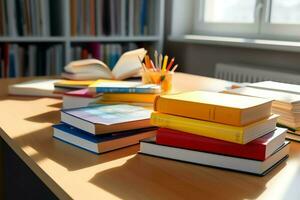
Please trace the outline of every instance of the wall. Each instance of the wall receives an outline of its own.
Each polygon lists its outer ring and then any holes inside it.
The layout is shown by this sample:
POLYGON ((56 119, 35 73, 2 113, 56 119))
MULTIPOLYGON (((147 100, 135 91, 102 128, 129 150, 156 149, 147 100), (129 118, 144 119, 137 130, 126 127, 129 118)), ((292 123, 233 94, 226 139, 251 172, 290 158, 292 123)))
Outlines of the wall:
POLYGON ((221 62, 235 62, 247 64, 252 64, 264 67, 270 69, 275 69, 281 71, 291 71, 300 75, 300 53, 264 50, 256 49, 242 48, 212 45, 206 45, 186 43, 168 41, 167 38, 171 31, 171 18, 172 14, 169 10, 172 6, 172 0, 166 0, 165 32, 165 36, 164 51, 170 55, 176 57, 176 61, 179 65, 180 70, 189 73, 203 75, 212 77, 214 73, 214 67, 216 63, 221 62))

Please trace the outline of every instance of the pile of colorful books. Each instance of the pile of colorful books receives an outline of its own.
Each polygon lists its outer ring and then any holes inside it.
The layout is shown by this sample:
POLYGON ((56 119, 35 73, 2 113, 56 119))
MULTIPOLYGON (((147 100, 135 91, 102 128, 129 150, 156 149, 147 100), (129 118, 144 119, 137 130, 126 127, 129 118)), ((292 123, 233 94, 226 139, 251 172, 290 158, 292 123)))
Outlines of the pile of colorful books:
POLYGON ((97 154, 132 145, 138 144, 141 139, 152 137, 156 134, 154 130, 157 129, 150 124, 150 119, 151 111, 142 107, 123 104, 121 105, 97 105, 79 108, 61 110, 61 123, 53 126, 54 134, 53 132, 53 137, 65 142, 97 154))
POLYGON ((198 91, 184 93, 171 95, 164 95, 157 98, 154 104, 154 111, 151 116, 151 123, 156 126, 160 127, 155 138, 142 140, 140 152, 144 154, 193 163, 228 169, 260 175, 264 175, 288 157, 289 142, 285 141, 286 129, 276 127, 277 115, 271 114, 271 101, 266 99, 218 93, 198 91))
POLYGON ((224 93, 235 94, 249 96, 254 96, 274 100, 272 104, 272 113, 280 115, 278 122, 278 126, 282 126, 288 128, 287 138, 296 141, 300 141, 300 111, 299 107, 300 99, 300 86, 298 85, 277 82, 271 81, 265 81, 249 84, 245 87, 237 88, 224 91, 224 93))

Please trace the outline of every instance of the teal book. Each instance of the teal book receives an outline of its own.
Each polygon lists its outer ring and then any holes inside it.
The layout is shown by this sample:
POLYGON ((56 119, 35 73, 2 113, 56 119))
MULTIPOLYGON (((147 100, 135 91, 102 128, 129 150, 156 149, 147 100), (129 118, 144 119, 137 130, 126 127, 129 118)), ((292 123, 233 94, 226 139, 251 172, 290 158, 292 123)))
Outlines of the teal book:
POLYGON ((98 80, 89 86, 89 90, 92 92, 97 93, 160 93, 161 89, 159 85, 151 84, 143 84, 142 82, 126 81, 105 80, 104 80, 98 80))
POLYGON ((150 122, 150 116, 152 111, 143 107, 139 106, 135 106, 123 104, 117 105, 97 105, 79 108, 71 109, 66 109, 61 111, 61 121, 72 126, 90 133, 94 135, 110 133, 128 130, 138 129, 142 128, 151 127, 150 122))

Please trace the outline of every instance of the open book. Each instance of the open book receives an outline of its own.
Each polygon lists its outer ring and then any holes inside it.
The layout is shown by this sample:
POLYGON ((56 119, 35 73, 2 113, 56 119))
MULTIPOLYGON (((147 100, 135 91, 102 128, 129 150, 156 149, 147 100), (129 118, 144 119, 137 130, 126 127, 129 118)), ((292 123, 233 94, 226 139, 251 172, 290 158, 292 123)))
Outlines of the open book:
POLYGON ((102 78, 103 79, 113 79, 122 80, 134 76, 138 74, 141 68, 141 64, 138 57, 143 59, 147 52, 144 48, 134 50, 125 52, 119 59, 115 65, 112 70, 103 62, 99 60, 95 59, 87 59, 75 61, 71 62, 64 68, 66 72, 61 75, 64 77, 70 79, 79 80, 98 79, 102 78))

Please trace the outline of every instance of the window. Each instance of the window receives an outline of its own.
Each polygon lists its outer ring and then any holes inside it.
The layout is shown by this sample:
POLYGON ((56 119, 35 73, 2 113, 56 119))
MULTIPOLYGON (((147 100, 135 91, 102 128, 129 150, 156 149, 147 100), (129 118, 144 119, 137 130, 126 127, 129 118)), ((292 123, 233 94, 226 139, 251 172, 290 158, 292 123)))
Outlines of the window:
POLYGON ((281 39, 289 39, 300 40, 300 0, 224 0, 197 0, 196 11, 197 14, 194 26, 194 32, 198 34, 218 35, 225 36, 238 36, 254 38, 281 39))

